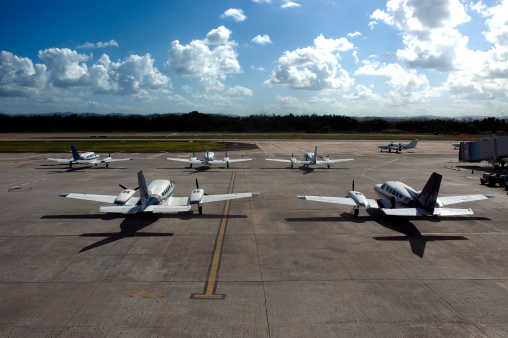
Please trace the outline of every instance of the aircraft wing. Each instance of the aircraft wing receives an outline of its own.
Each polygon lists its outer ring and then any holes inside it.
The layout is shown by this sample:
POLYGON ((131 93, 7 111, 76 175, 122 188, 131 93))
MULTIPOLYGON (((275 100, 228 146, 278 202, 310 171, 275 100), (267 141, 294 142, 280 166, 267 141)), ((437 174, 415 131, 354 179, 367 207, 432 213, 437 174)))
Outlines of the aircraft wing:
POLYGON ((435 208, 434 211, 434 215, 445 216, 465 215, 470 215, 474 214, 472 210, 473 209, 467 208, 469 209, 446 208, 435 208))
POLYGON ((246 158, 242 159, 230 159, 229 162, 231 163, 236 162, 240 162, 254 160, 251 158, 246 158))
POLYGON ((442 208, 435 208, 433 213, 421 208, 400 208, 390 209, 384 208, 380 209, 387 215, 392 216, 429 216, 433 215, 440 216, 447 216, 466 215, 470 215, 474 212, 470 209, 442 208))
POLYGON ((171 197, 163 203, 163 205, 170 206, 185 206, 189 205, 189 197, 173 197, 173 196, 171 197))
POLYGON ((331 164, 341 162, 349 161, 354 160, 351 158, 349 159, 342 159, 324 160, 318 160, 317 159, 316 164, 331 164))
POLYGON ((112 203, 116 200, 117 196, 111 195, 88 194, 76 193, 64 193, 59 195, 60 197, 64 197, 77 199, 88 200, 92 201, 108 203, 112 203))
POLYGON ((208 195, 204 195, 201 201, 201 203, 206 203, 220 201, 227 200, 244 198, 253 197, 259 196, 261 194, 258 192, 247 192, 245 193, 240 193, 224 194, 208 195))
POLYGON ((190 210, 191 206, 190 205, 186 206, 178 206, 156 205, 152 205, 147 207, 143 210, 141 205, 136 205, 134 206, 101 206, 99 210, 100 212, 109 213, 113 213, 132 214, 138 212, 166 213, 173 213, 182 212, 190 210))
POLYGON ((341 204, 347 205, 356 206, 356 204, 353 199, 344 197, 336 197, 320 196, 298 195, 295 197, 298 199, 314 201, 330 203, 341 204))
POLYGON ((113 162, 122 161, 133 160, 133 158, 116 159, 112 158, 108 158, 101 160, 97 163, 104 163, 113 162))
POLYGON ((65 159, 49 158, 42 158, 46 160, 55 161, 61 163, 68 163, 73 162, 73 160, 65 159))
POLYGON ((180 158, 166 158, 164 159, 174 161, 185 162, 191 164, 203 164, 207 163, 206 161, 202 160, 196 160, 180 158))
POLYGON ((477 194, 475 195, 470 195, 454 196, 440 197, 439 196, 438 201, 442 203, 442 205, 447 205, 461 203, 471 201, 481 200, 490 198, 494 198, 495 196, 488 194, 477 194))
POLYGON ((265 158, 265 160, 271 161, 275 161, 287 163, 291 163, 291 160, 285 159, 277 159, 265 158))

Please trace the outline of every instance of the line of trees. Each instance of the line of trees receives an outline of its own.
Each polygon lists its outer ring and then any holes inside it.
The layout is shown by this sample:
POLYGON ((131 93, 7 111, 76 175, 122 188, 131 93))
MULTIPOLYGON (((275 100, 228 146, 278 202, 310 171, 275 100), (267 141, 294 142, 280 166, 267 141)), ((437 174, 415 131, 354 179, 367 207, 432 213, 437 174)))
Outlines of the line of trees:
POLYGON ((499 134, 508 134, 508 124, 506 120, 492 117, 466 121, 461 121, 450 119, 409 119, 401 121, 394 121, 378 118, 361 120, 352 117, 336 115, 252 115, 244 117, 205 114, 195 111, 185 114, 138 115, 63 114, 43 115, 12 115, 0 114, 0 132, 151 132, 206 132, 210 131, 225 132, 295 132, 318 133, 351 132, 372 132, 395 131, 417 133, 437 133, 442 134, 459 133, 473 134, 497 132, 499 134))

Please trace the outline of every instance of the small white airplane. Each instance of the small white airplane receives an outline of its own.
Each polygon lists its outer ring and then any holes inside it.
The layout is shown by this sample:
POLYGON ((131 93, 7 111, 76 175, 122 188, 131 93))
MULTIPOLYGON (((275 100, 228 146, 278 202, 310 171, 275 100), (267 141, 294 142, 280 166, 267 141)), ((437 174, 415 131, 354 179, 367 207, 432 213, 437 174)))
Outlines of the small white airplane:
POLYGON ((388 150, 389 153, 393 150, 397 152, 408 149, 415 148, 419 140, 417 139, 412 140, 409 144, 393 143, 393 142, 386 145, 378 145, 378 148, 382 149, 380 151, 384 150, 388 150))
POLYGON ((115 159, 109 156, 101 160, 99 155, 94 152, 86 152, 81 155, 78 152, 75 146, 71 144, 71 149, 73 158, 68 159, 46 158, 43 159, 54 161, 61 163, 67 163, 71 169, 73 164, 95 164, 96 167, 98 165, 96 164, 105 163, 107 168, 109 168, 109 163, 111 162, 122 161, 133 160, 133 158, 115 159))
POLYGON ((248 161, 252 160, 252 158, 240 159, 230 159, 226 152, 224 159, 220 160, 216 160, 214 152, 207 151, 204 155, 204 159, 200 160, 196 157, 194 153, 190 159, 178 158, 165 158, 165 159, 173 161, 188 162, 191 169, 193 164, 211 165, 214 164, 226 164, 229 169, 229 163, 248 161))
POLYGON ((302 164, 306 166, 318 164, 326 164, 329 169, 330 165, 334 163, 349 161, 353 160, 352 158, 346 159, 332 159, 334 160, 329 159, 329 155, 320 158, 323 160, 317 160, 317 145, 314 153, 310 152, 305 152, 305 159, 302 161, 296 159, 293 154, 291 156, 289 160, 283 159, 279 159, 265 158, 265 160, 272 161, 276 161, 281 162, 290 163, 292 169, 294 164, 302 164))
POLYGON ((430 177, 422 191, 417 191, 402 182, 396 181, 388 181, 382 184, 375 184, 374 189, 381 199, 377 200, 373 199, 368 199, 360 192, 354 190, 354 180, 353 183, 353 190, 349 191, 347 197, 336 197, 316 196, 296 195, 298 199, 349 205, 354 207, 354 215, 358 217, 359 211, 359 207, 380 208, 386 215, 401 216, 421 216, 432 215, 441 216, 470 215, 474 212, 470 209, 443 208, 442 206, 471 201, 494 198, 494 195, 484 194, 438 197, 439 190, 442 178, 442 175, 434 172, 430 177))
POLYGON ((137 173, 138 179, 138 187, 134 189, 129 189, 121 185, 124 190, 117 195, 108 195, 73 193, 65 193, 58 195, 62 197, 80 199, 108 203, 113 203, 117 205, 113 206, 101 206, 99 211, 106 213, 114 213, 131 214, 139 212, 166 213, 173 213, 189 211, 195 204, 199 213, 202 214, 202 204, 212 202, 258 196, 260 192, 252 192, 208 195, 204 193, 204 189, 199 189, 197 178, 196 181, 196 188, 191 192, 189 197, 173 197, 174 183, 168 180, 162 179, 153 180, 147 187, 142 169, 137 173), (134 197, 135 192, 139 189, 140 193, 140 197, 134 197))

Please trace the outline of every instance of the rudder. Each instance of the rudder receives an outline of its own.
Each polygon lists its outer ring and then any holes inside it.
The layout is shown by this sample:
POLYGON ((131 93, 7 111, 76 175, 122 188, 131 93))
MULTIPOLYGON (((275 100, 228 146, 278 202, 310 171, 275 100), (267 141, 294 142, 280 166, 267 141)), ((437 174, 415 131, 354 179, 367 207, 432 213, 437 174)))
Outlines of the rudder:
POLYGON ((141 170, 137 173, 138 177, 138 183, 140 194, 141 206, 142 204, 143 209, 146 207, 149 197, 148 191, 144 175, 142 170, 141 170))
POLYGON ((433 172, 423 189, 418 196, 418 201, 423 207, 425 209, 433 213, 434 208, 435 208, 440 186, 442 179, 442 175, 435 172, 433 172))
POLYGON ((76 145, 71 145, 71 149, 74 162, 75 161, 79 160, 81 158, 75 146, 76 145))

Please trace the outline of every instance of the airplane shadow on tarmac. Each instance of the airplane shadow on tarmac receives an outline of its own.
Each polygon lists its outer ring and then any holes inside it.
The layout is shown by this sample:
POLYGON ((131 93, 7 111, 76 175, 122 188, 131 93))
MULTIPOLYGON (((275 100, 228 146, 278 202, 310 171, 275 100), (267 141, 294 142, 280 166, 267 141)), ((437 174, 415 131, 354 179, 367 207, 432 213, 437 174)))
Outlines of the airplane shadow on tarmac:
MULTIPOLYGON (((454 221, 465 219, 462 217, 411 217, 389 216, 384 215, 380 210, 366 208, 367 216, 362 216, 354 217, 353 214, 345 212, 341 214, 341 217, 325 217, 293 218, 284 218, 288 222, 342 222, 363 223, 366 221, 373 221, 386 228, 400 233, 406 236, 379 236, 373 237, 374 240, 381 241, 408 241, 410 245, 412 253, 423 259, 427 242, 438 241, 463 240, 468 240, 468 238, 461 236, 439 235, 422 235, 415 225, 409 221, 413 219, 426 220, 431 222, 454 221)), ((482 217, 468 217, 468 220, 474 219, 479 220, 489 220, 488 218, 482 217)))
MULTIPOLYGON (((178 218, 184 220, 195 218, 222 219, 222 214, 213 214, 205 215, 201 214, 193 215, 193 211, 189 212, 183 212, 176 214, 155 214, 151 213, 127 215, 115 214, 100 214, 78 215, 50 215, 41 217, 41 219, 91 219, 110 220, 118 218, 124 218, 120 225, 120 232, 84 233, 78 236, 83 237, 97 237, 104 238, 81 249, 79 252, 80 253, 108 244, 112 243, 123 238, 130 237, 171 237, 174 233, 150 232, 139 232, 162 218, 178 218)), ((247 218, 247 215, 228 215, 227 218, 247 218)))

